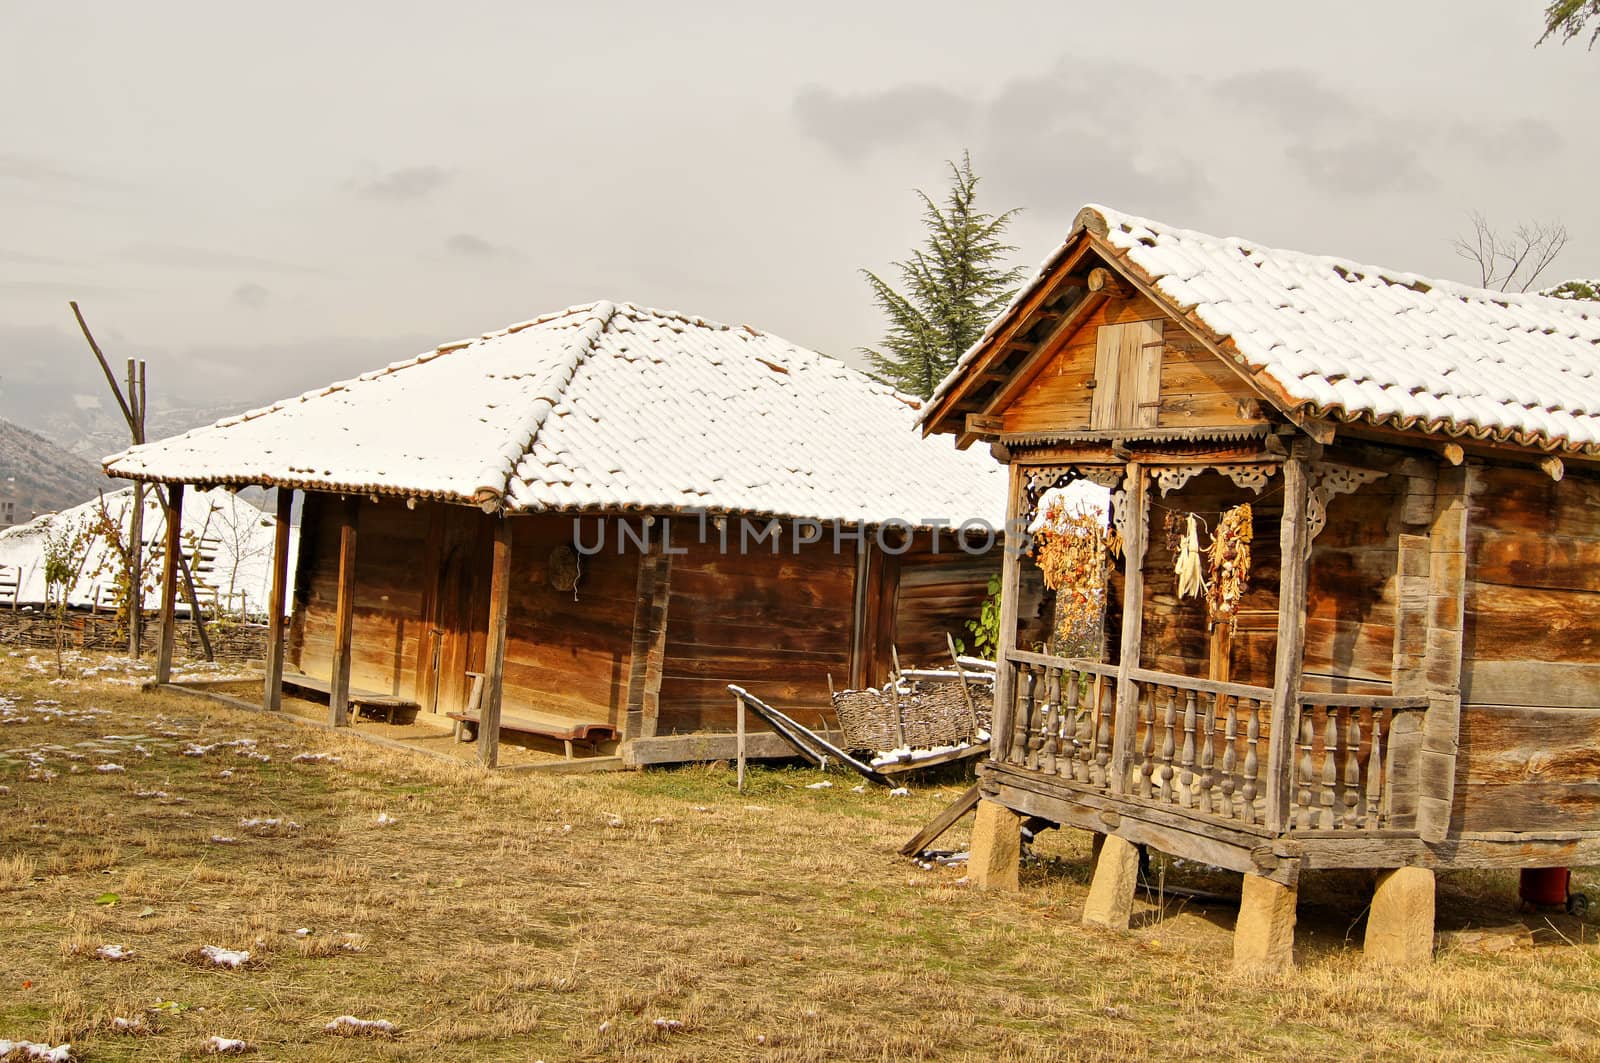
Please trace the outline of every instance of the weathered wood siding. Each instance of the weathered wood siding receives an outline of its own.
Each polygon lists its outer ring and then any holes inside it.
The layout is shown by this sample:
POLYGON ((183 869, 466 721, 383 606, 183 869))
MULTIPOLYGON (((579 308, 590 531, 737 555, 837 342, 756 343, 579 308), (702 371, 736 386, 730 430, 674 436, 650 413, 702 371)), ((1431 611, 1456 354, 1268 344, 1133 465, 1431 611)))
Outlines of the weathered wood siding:
POLYGON ((903 667, 948 667, 951 663, 946 633, 971 650, 974 639, 967 622, 977 620, 988 595, 988 579, 999 574, 1002 549, 997 543, 987 554, 977 555, 964 553, 948 532, 940 537, 939 552, 934 553, 931 535, 918 535, 909 550, 899 557, 898 590, 892 636, 903 667))
MULTIPOLYGON (((357 506, 357 535, 351 671, 352 687, 416 697, 418 686, 417 664, 425 644, 423 602, 427 590, 424 567, 417 563, 427 541, 427 522, 398 503, 362 503, 357 506)), ((339 509, 344 503, 336 497, 308 492, 299 565, 304 580, 297 580, 297 590, 303 587, 303 597, 296 597, 294 661, 298 671, 321 677, 331 675, 338 568, 339 509)))
POLYGON ((1477 468, 1469 525, 1462 688, 1463 702, 1452 827, 1459 830, 1600 830, 1600 481, 1571 471, 1558 483, 1537 469, 1488 465, 1477 468))
POLYGON ((1220 360, 1143 297, 1109 301, 1086 317, 1083 324, 1066 337, 1027 389, 1002 414, 1006 433, 1088 430, 1091 426, 1095 387, 1097 345, 1100 326, 1158 320, 1164 346, 1155 427, 1182 428, 1231 426, 1262 421, 1256 395, 1220 360))
POLYGON ((786 538, 775 555, 766 549, 721 552, 718 543, 680 542, 675 535, 673 546, 687 552, 673 557, 659 728, 661 734, 733 728, 733 709, 726 685, 737 682, 781 709, 792 709, 802 722, 816 724, 827 719, 829 675, 842 689, 849 675, 856 565, 854 544, 846 542, 836 554, 831 537, 795 551, 786 538))
POLYGON ((508 709, 524 706, 581 720, 609 722, 620 729, 625 713, 639 555, 630 542, 621 553, 610 540, 603 551, 581 558, 581 577, 575 590, 558 591, 550 585, 550 556, 556 548, 573 543, 573 519, 563 516, 514 516, 511 585, 503 700, 508 709))

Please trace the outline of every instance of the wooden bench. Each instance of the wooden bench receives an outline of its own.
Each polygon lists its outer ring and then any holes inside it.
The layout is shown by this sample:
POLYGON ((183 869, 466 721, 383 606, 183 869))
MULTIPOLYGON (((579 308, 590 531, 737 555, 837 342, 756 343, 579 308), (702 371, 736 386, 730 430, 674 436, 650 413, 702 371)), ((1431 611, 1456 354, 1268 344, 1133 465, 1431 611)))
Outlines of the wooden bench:
MULTIPOLYGON (((618 736, 616 728, 605 721, 585 721, 520 706, 510 707, 502 705, 500 731, 526 734, 562 742, 567 760, 574 759, 573 743, 580 740, 595 748, 599 742, 615 740, 618 736)), ((475 741, 480 721, 479 711, 483 694, 484 678, 481 673, 467 672, 472 681, 466 710, 444 714, 456 721, 455 734, 461 742, 475 741)))
MULTIPOLYGON (((387 693, 356 688, 352 687, 347 694, 352 708, 352 723, 363 710, 383 713, 387 722, 393 724, 396 710, 420 708, 418 702, 387 693)), ((317 692, 324 696, 331 696, 331 685, 328 679, 297 673, 284 673, 282 680, 283 688, 317 692)))

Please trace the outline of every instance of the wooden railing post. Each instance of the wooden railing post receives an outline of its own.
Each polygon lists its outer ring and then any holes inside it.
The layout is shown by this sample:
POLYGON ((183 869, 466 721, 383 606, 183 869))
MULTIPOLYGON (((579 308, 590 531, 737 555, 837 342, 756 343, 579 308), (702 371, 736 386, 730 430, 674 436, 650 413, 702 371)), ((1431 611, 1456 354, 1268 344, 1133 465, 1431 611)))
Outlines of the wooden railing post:
POLYGON ((276 514, 268 611, 268 636, 263 707, 271 712, 282 708, 282 680, 284 665, 284 618, 286 602, 288 552, 291 524, 293 489, 281 486, 276 489, 276 514))
POLYGON ((1026 515, 1025 480, 1020 466, 1010 465, 1005 527, 1002 531, 1002 553, 1000 615, 996 660, 997 666, 993 692, 994 700, 991 715, 991 758, 1000 762, 1006 759, 1010 744, 1016 670, 1007 657, 1016 647, 1016 633, 1020 587, 1021 556, 1026 536, 1026 528, 1020 526, 1026 515))
POLYGON ((1138 712, 1138 685, 1130 676, 1139 667, 1143 605, 1143 564, 1145 552, 1148 472, 1139 462, 1129 462, 1127 468, 1123 528, 1124 575, 1122 629, 1119 647, 1119 664, 1110 787, 1115 794, 1127 789, 1129 765, 1134 754, 1138 712))
POLYGON ((1308 522, 1309 481, 1305 445, 1310 440, 1297 440, 1283 466, 1284 498, 1280 534, 1280 573, 1276 656, 1267 771, 1265 824, 1274 831, 1289 830, 1294 791, 1295 745, 1297 736, 1305 633, 1306 603, 1310 546, 1308 522))

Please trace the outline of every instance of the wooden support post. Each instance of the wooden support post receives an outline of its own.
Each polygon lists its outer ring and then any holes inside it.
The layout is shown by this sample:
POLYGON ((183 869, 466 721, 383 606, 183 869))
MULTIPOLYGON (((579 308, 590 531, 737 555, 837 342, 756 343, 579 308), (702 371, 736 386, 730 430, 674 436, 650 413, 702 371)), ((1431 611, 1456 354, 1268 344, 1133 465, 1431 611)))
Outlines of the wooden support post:
POLYGON ((871 684, 870 668, 872 655, 871 650, 877 633, 869 629, 869 604, 871 600, 871 563, 872 549, 870 541, 864 536, 856 548, 856 557, 850 667, 848 685, 850 689, 863 689, 871 684))
POLYGON ((490 612, 485 671, 485 687, 478 733, 480 761, 484 767, 493 769, 497 764, 502 700, 510 586, 510 569, 513 540, 512 531, 512 518, 503 515, 495 520, 490 597, 490 612))
POLYGON ((1369 915, 1363 951, 1365 960, 1372 964, 1406 966, 1428 963, 1432 960, 1435 916, 1435 872, 1430 868, 1404 867, 1380 871, 1369 915))
POLYGON ((1471 463, 1439 469, 1429 541, 1429 607, 1424 669, 1429 706, 1424 721, 1418 775, 1417 829, 1422 840, 1435 843, 1444 840, 1448 832, 1452 808, 1461 705, 1461 686, 1468 515, 1477 472, 1471 463))
POLYGON ((339 545, 335 618, 329 705, 329 721, 331 726, 342 727, 349 724, 349 691, 350 687, 357 531, 359 500, 351 496, 341 505, 339 515, 339 545))
POLYGON ((1130 673, 1140 667, 1144 586, 1142 568, 1146 549, 1147 519, 1148 471, 1136 461, 1127 464, 1125 499, 1126 514, 1123 523, 1124 577, 1122 627, 1119 646, 1117 696, 1114 723, 1115 744, 1112 752, 1111 785, 1113 793, 1122 793, 1127 785, 1128 768, 1134 753, 1138 715, 1138 688, 1130 673))
POLYGON ((1026 528, 1021 526, 1025 518, 1027 507, 1024 470, 1021 466, 1013 465, 1009 468, 1008 493, 1002 552, 1000 615, 996 657, 997 668, 993 689, 993 702, 991 714, 991 758, 1002 761, 1006 759, 1011 732, 1015 674, 1007 656, 1016 648, 1016 633, 1020 588, 1021 556, 1026 536, 1026 528))
POLYGON ((742 697, 735 695, 736 711, 736 750, 737 762, 736 775, 737 791, 742 792, 745 778, 747 758, 747 749, 746 704, 742 697))
POLYGON ((1243 877, 1243 890, 1234 935, 1233 963, 1235 972, 1262 974, 1280 973, 1293 966, 1293 936, 1296 919, 1297 888, 1254 874, 1246 873, 1243 877))
POLYGON ((285 646, 284 633, 284 620, 286 609, 288 550, 291 528, 293 489, 279 486, 276 490, 276 507, 270 591, 269 595, 268 636, 265 670, 263 707, 271 712, 281 709, 285 646))
POLYGON ((1137 845, 1117 835, 1101 835, 1095 858, 1095 869, 1081 919, 1083 925, 1123 930, 1129 927, 1137 884, 1139 859, 1137 845))
POLYGON ((1008 807, 993 800, 983 799, 978 802, 970 846, 968 869, 972 883, 978 888, 1011 891, 1019 890, 1021 834, 1021 817, 1008 807))
POLYGON ((1283 466, 1284 500, 1280 532, 1280 570, 1276 660, 1268 758, 1265 821, 1270 829, 1281 832, 1289 829, 1294 784, 1295 744, 1298 726, 1305 633, 1306 607, 1310 546, 1308 520, 1309 483, 1304 441, 1297 440, 1283 466))
POLYGON ((162 566, 161 631, 156 673, 157 683, 170 683, 175 644, 176 624, 175 610, 178 578, 178 559, 182 549, 181 527, 184 484, 174 483, 168 486, 165 511, 165 549, 162 566))

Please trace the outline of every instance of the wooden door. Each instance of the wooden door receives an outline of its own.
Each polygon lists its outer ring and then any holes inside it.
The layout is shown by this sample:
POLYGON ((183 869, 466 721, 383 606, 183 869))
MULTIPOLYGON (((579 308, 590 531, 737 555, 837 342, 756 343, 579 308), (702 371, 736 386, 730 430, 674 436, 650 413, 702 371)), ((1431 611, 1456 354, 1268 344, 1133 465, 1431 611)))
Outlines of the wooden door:
POLYGON ((426 562, 434 573, 426 613, 427 626, 418 685, 419 700, 426 711, 443 712, 457 711, 465 706, 471 685, 466 672, 482 670, 487 626, 487 605, 483 585, 489 560, 488 523, 477 510, 451 506, 437 506, 432 516, 426 562))

